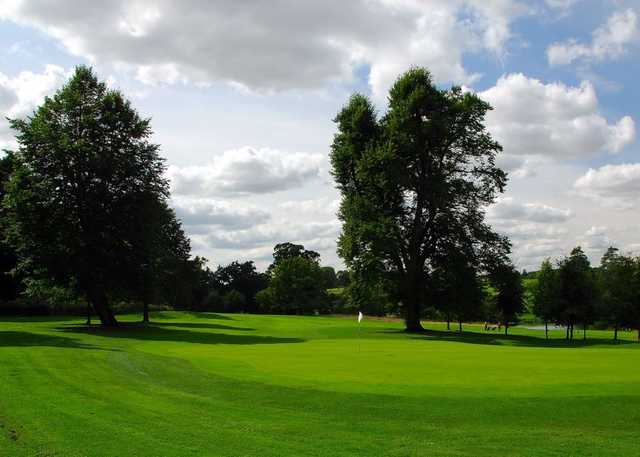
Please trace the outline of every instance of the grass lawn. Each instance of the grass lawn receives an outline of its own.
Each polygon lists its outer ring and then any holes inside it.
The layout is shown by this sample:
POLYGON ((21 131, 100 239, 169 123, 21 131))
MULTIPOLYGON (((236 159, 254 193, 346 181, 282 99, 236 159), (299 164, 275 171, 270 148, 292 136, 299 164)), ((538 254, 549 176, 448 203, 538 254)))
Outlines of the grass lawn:
MULTIPOLYGON (((510 337, 482 332, 479 327, 466 326, 465 334, 447 333, 440 324, 426 324, 431 332, 418 336, 405 335, 399 322, 366 319, 359 340, 356 320, 336 317, 294 317, 173 313, 152 314, 153 324, 146 328, 128 324, 117 330, 87 329, 79 319, 0 319, 0 456, 359 456, 640 456, 640 346, 630 332, 621 334, 626 340, 613 345, 610 332, 589 332, 587 342, 564 343, 562 331, 552 332, 553 340, 545 341, 543 332, 514 327, 510 337)), ((135 320, 138 316, 121 316, 121 320, 135 320)))

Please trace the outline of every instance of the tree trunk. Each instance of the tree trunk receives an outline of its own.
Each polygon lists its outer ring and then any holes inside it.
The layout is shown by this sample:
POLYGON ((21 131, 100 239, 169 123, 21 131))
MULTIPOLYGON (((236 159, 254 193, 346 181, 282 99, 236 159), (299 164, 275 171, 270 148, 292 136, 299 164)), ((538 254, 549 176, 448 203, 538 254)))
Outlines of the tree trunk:
POLYGON ((420 322, 420 308, 417 297, 411 297, 411 299, 407 301, 406 307, 405 324, 407 332, 413 332, 417 333, 425 331, 420 322))
POLYGON ((571 323, 570 328, 570 340, 573 341, 574 337, 574 325, 575 324, 571 323))
POLYGON ((87 316, 86 325, 89 326, 91 325, 91 305, 88 301, 87 304, 87 308, 86 306, 87 316))
POLYGON ((462 321, 459 321, 459 331, 461 334, 463 330, 462 327, 462 321))
POLYGON ((569 338, 569 331, 570 325, 568 321, 566 324, 566 336, 565 338, 568 342, 569 338))
POLYGON ((618 327, 617 322, 614 327, 614 341, 617 341, 618 337, 618 327))
POLYGON ((545 320, 545 338, 548 339, 548 321, 545 320))
POLYGON ((109 306, 105 291, 100 288, 94 287, 89 293, 89 300, 91 303, 103 326, 117 326, 117 321, 112 311, 109 306))
POLYGON ((149 323, 149 304, 145 301, 143 305, 143 323, 149 323))
POLYGON ((505 321, 504 326, 505 332, 505 336, 509 335, 508 334, 508 328, 509 324, 508 321, 505 321))
POLYGON ((447 322, 447 330, 450 331, 450 324, 451 318, 449 314, 447 312, 447 318, 446 316, 447 322))

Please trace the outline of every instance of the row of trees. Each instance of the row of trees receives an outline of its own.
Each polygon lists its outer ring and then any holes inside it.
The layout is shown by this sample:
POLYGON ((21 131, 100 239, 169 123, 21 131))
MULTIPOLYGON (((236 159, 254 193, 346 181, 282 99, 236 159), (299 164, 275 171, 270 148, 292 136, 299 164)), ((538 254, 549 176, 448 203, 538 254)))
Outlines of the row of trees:
POLYGON ((584 339, 587 326, 597 321, 614 328, 614 339, 617 339, 619 328, 640 328, 640 259, 620 254, 617 248, 610 247, 602 258, 600 268, 592 268, 588 258, 580 247, 575 247, 569 256, 557 262, 555 267, 548 259, 543 262, 537 276, 538 283, 534 293, 533 312, 545 322, 545 332, 548 338, 548 323, 552 322, 566 326, 566 339, 574 339, 574 330, 577 325, 582 325, 584 339))

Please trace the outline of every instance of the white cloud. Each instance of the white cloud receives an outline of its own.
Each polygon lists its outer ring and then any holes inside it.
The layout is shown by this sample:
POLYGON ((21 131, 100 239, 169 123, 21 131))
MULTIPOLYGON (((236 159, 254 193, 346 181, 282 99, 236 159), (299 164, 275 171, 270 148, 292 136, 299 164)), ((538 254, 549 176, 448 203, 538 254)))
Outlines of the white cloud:
POLYGON ((56 65, 46 65, 42 74, 24 70, 12 78, 0 72, 0 148, 14 147, 13 135, 5 118, 20 118, 25 116, 37 106, 45 97, 58 89, 69 76, 69 72, 56 65))
POLYGON ((329 241, 331 246, 335 246, 335 241, 339 233, 341 224, 336 220, 332 221, 300 224, 294 222, 275 224, 265 224, 242 230, 234 231, 212 232, 206 237, 206 241, 212 248, 223 249, 243 249, 270 246, 286 241, 301 243, 306 247, 322 245, 322 241, 329 241))
POLYGON ((206 227, 214 226, 228 230, 232 230, 245 229, 268 221, 270 217, 269 213, 249 205, 245 205, 237 202, 222 201, 218 200, 198 198, 187 198, 173 197, 172 204, 178 217, 190 232, 194 230, 193 227, 208 226, 206 227))
POLYGON ((552 65, 567 65, 577 60, 598 61, 618 58, 626 53, 629 45, 640 40, 640 32, 638 28, 638 18, 636 13, 632 8, 614 13, 608 18, 606 23, 594 30, 591 44, 585 44, 573 39, 563 43, 554 43, 547 50, 548 62, 552 65))
POLYGON ((599 103, 593 86, 585 81, 575 88, 561 83, 545 83, 519 73, 502 76, 493 87, 477 94, 495 108, 487 114, 487 127, 498 141, 503 145, 505 153, 511 156, 522 156, 526 158, 566 159, 585 158, 601 153, 618 153, 635 139, 635 125, 632 117, 624 116, 615 123, 610 123, 599 111, 599 103))
POLYGON ((567 10, 570 8, 580 0, 545 0, 545 3, 551 8, 561 10, 567 10))
POLYGON ((489 207, 487 211, 487 217, 491 220, 510 220, 525 221, 541 223, 549 223, 564 222, 571 218, 573 213, 568 209, 561 209, 540 203, 521 203, 517 202, 511 197, 502 197, 497 199, 496 203, 489 207))
POLYGON ((0 9, 0 16, 18 23, 37 27, 60 41, 69 52, 98 62, 131 66, 141 81, 154 84, 185 82, 203 83, 224 82, 255 90, 275 90, 317 87, 336 81, 349 81, 355 68, 363 64, 370 68, 370 83, 375 96, 380 99, 397 75, 412 65, 424 65, 431 69, 438 81, 470 82, 478 76, 467 72, 461 61, 465 52, 488 51, 499 57, 505 54, 506 45, 511 37, 510 25, 514 18, 529 12, 530 8, 515 0, 367 0, 308 2, 288 1, 266 2, 258 1, 238 3, 233 0, 216 1, 192 0, 177 2, 166 0, 117 0, 101 3, 72 0, 61 2, 36 0, 7 2, 0 9))
POLYGON ((577 179, 573 186, 575 194, 584 197, 589 198, 603 205, 619 208, 632 208, 636 206, 640 203, 640 163, 626 163, 628 164, 610 165, 606 165, 596 169, 590 169, 582 176, 577 179))
POLYGON ((233 196, 268 193, 300 187, 307 182, 318 178, 324 158, 321 154, 287 153, 273 149, 265 148, 256 149, 247 146, 239 149, 229 150, 214 158, 210 164, 204 166, 168 167, 167 174, 170 180, 173 193, 179 195, 194 195, 199 197, 224 195, 233 196))

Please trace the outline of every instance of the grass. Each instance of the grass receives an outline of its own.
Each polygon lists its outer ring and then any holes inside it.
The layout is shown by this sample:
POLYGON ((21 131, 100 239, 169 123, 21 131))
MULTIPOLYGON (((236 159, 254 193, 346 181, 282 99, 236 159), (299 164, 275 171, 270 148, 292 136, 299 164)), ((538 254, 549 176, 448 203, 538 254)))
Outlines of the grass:
MULTIPOLYGON (((292 317, 177 313, 167 312, 152 315, 154 323, 146 328, 132 322, 115 331, 84 327, 78 319, 0 319, 0 456, 355 456, 640 456, 640 347, 631 333, 622 334, 624 340, 614 345, 609 332, 590 331, 587 341, 564 342, 561 331, 552 332, 552 340, 544 341, 543 332, 517 328, 507 337, 468 326, 465 333, 446 332, 441 324, 427 324, 429 332, 423 335, 405 335, 397 321, 365 319, 360 334, 354 319, 331 317, 292 317)), ((122 316, 130 322, 138 316, 122 316)))

